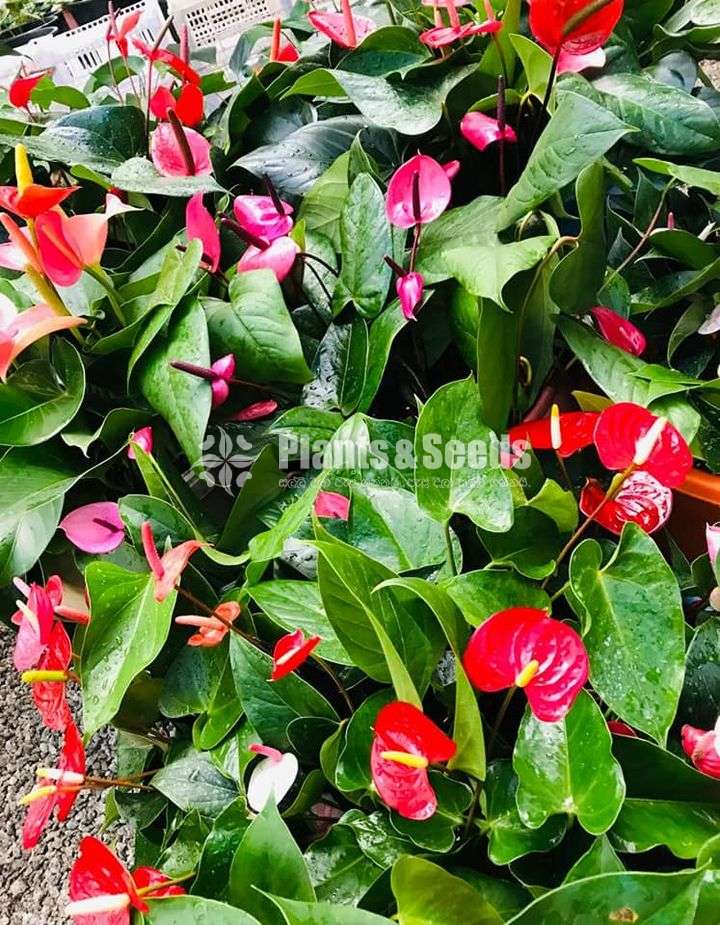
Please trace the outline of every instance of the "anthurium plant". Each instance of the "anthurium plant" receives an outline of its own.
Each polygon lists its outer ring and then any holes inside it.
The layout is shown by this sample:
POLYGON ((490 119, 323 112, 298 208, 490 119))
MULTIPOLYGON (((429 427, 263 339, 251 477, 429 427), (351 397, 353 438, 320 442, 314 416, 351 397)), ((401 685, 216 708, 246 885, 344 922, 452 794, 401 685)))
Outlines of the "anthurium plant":
POLYGON ((138 34, 138 17, 109 10, 108 59, 81 89, 57 85, 50 71, 20 72, 2 99, 0 185, 0 578, 4 616, 16 626, 15 669, 57 742, 56 759, 27 777, 23 846, 29 851, 92 790, 105 791, 105 825, 82 836, 69 877, 67 913, 77 925, 324 925, 616 922, 716 925, 720 900, 720 529, 712 514, 684 526, 707 551, 698 558, 674 539, 673 506, 691 471, 720 472, 720 241, 718 233, 720 98, 701 66, 720 44, 720 10, 701 0, 494 0, 350 5, 336 11, 297 5, 286 19, 242 34, 227 68, 215 68, 167 23, 151 45, 138 34), (112 777, 88 775, 84 746, 108 723, 117 729, 117 768, 112 777), (114 842, 121 823, 134 831, 134 861, 118 856, 114 842))

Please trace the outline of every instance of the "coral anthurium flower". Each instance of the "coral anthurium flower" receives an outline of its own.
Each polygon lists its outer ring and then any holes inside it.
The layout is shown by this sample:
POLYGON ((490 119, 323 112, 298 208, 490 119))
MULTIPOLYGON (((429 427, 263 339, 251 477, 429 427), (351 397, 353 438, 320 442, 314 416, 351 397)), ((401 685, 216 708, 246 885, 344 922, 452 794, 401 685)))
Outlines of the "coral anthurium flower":
POLYGON ((604 67, 606 63, 606 54, 603 48, 598 48, 593 51, 585 54, 573 54, 566 51, 561 51, 558 61, 557 69, 558 74, 569 73, 579 73, 587 69, 600 69, 604 67))
POLYGON ((65 728, 63 745, 56 768, 37 768, 37 786, 20 801, 27 809, 23 830, 22 842, 24 850, 30 850, 36 846, 54 810, 59 822, 64 822, 68 817, 85 780, 86 762, 82 739, 76 724, 71 720, 65 728))
POLYGON ((124 526, 120 516, 118 504, 114 502, 97 502, 79 507, 64 517, 59 526, 65 533, 69 541, 84 552, 99 554, 110 552, 122 544, 124 536, 124 526))
POLYGON ((257 402, 245 407, 231 416, 230 420, 241 422, 245 422, 257 420, 267 417, 275 412, 278 408, 278 403, 273 399, 269 399, 263 401, 257 402))
POLYGON ((18 108, 27 109, 32 93, 38 84, 48 74, 47 70, 42 72, 28 77, 19 77, 12 81, 8 90, 8 100, 13 107, 18 108))
POLYGON ((212 171, 212 164, 210 158, 210 144, 202 135, 190 128, 180 129, 187 143, 187 151, 184 152, 176 130, 170 122, 163 122, 156 127, 151 136, 150 153, 153 164, 162 175, 172 177, 184 177, 196 175, 209 175, 212 171), (191 164, 186 157, 186 153, 191 157, 191 164))
POLYGON ((437 798, 429 780, 427 768, 430 764, 449 761, 456 753, 456 744, 414 705, 401 701, 395 701, 382 708, 375 719, 374 738, 371 753, 371 770, 374 787, 385 804, 405 818, 420 821, 429 819, 437 809, 437 798))
POLYGON ((589 311, 596 322, 599 332, 607 342, 623 350, 636 356, 640 356, 645 350, 647 345, 645 336, 635 325, 612 310, 603 306, 597 306, 589 311))
POLYGON ((129 53, 129 47, 128 38, 130 34, 137 26, 141 16, 141 11, 136 11, 117 20, 113 12, 110 18, 110 24, 106 37, 107 42, 114 42, 120 54, 123 58, 127 58, 129 53))
POLYGON ((306 661, 316 647, 321 641, 321 637, 317 635, 310 636, 306 640, 303 631, 299 629, 282 637, 276 644, 273 651, 272 662, 271 681, 277 681, 294 671, 306 661))
POLYGON ((606 43, 622 14, 625 0, 614 0, 590 15, 577 25, 573 22, 575 17, 580 17, 583 11, 592 4, 589 0, 533 0, 530 7, 530 28, 537 41, 553 54, 562 47, 563 51, 575 54, 588 54, 606 43))
POLYGON ((592 444, 594 432, 599 416, 597 412, 570 412, 560 413, 555 405, 551 416, 537 421, 523 422, 510 428, 508 435, 511 445, 518 441, 527 441, 534 449, 544 450, 553 449, 563 458, 570 456, 592 444))
POLYGON ((176 547, 168 549, 161 558, 155 544, 151 523, 146 520, 141 527, 141 535, 143 547, 147 561, 155 580, 155 600, 160 603, 170 594, 175 587, 182 573, 187 566, 192 555, 199 549, 208 544, 193 540, 183 542, 176 547))
POLYGON ((386 213, 389 221, 397 227, 408 228, 433 221, 443 213, 449 204, 451 196, 451 186, 448 174, 441 164, 431 157, 418 153, 399 167, 389 182, 386 195, 386 213))
POLYGON ((214 219, 203 203, 203 194, 199 192, 190 197, 186 209, 186 232, 188 240, 198 240, 202 243, 204 255, 210 264, 210 269, 214 274, 218 270, 221 254, 221 248, 220 235, 214 219))
POLYGON ((199 86, 192 83, 185 83, 176 97, 169 88, 162 86, 157 89, 151 99, 151 111, 155 118, 161 121, 167 121, 169 112, 174 112, 183 125, 193 128, 199 124, 204 118, 204 96, 199 86))
POLYGON ((424 288, 424 279, 421 273, 415 272, 409 272, 399 277, 396 281, 396 292, 398 296, 402 313, 407 320, 416 320, 415 311, 423 296, 424 288))
POLYGON ((618 720, 612 720, 607 723, 609 731, 614 735, 636 738, 638 737, 636 732, 630 725, 618 720))
POLYGON ((141 55, 151 62, 164 64, 168 67, 184 82, 199 85, 201 81, 200 74, 181 57, 165 49, 151 47, 140 39, 135 38, 131 41, 141 55))
POLYGON ((550 617, 545 611, 533 608, 515 607, 495 613, 475 630, 466 649, 463 662, 470 680, 480 691, 493 692, 514 686, 524 688, 531 711, 542 722, 557 722, 567 714, 588 677, 588 657, 580 636, 568 625, 550 617))
POLYGON ((308 15, 308 19, 315 30, 326 36, 337 45, 345 49, 354 49, 370 34, 377 29, 376 23, 370 18, 353 14, 350 0, 341 0, 341 13, 311 11, 308 15))
POLYGON ((232 624, 240 614, 241 609, 238 603, 232 601, 219 604, 214 610, 215 616, 182 615, 175 618, 175 624, 196 627, 200 631, 194 634, 188 639, 187 644, 194 647, 214 647, 221 643, 229 631, 228 624, 232 624))
POLYGON ((625 402, 612 405, 600 413, 594 436, 595 444, 601 461, 610 470, 624 471, 632 466, 647 471, 665 486, 672 488, 681 485, 692 465, 692 456, 685 440, 676 428, 663 418, 659 418, 646 409, 634 403, 625 402))
POLYGON ((153 449, 153 430, 151 426, 146 426, 137 431, 131 433, 129 437, 129 444, 127 452, 128 458, 132 460, 136 459, 135 453, 133 447, 135 443, 145 454, 151 454, 153 449))
POLYGON ((605 501, 605 491, 600 483, 594 479, 588 479, 582 491, 579 503, 580 509, 587 517, 595 513, 594 520, 614 534, 620 535, 625 523, 634 522, 649 534, 654 532, 666 523, 672 510, 672 491, 663 485, 648 472, 639 470, 625 479, 619 491, 609 500, 605 501))
POLYGON ((320 491, 317 495, 314 501, 313 509, 316 516, 338 519, 345 521, 349 520, 350 499, 343 495, 335 492, 325 491, 320 491))
POLYGON ((289 237, 281 237, 275 239, 264 248, 260 248, 253 245, 248 246, 239 261, 237 267, 238 271, 244 272, 261 269, 271 269, 280 283, 288 276, 294 265, 296 257, 300 250, 296 242, 289 237))
POLYGON ((681 730, 681 738, 683 751, 689 756, 694 766, 703 773, 711 777, 720 778, 720 724, 720 719, 714 729, 707 731, 685 724, 681 730))
POLYGON ((0 186, 0 208, 26 219, 33 219, 42 213, 56 207, 76 191, 79 187, 47 187, 32 183, 23 188, 8 186, 0 186))
POLYGON ((54 609, 52 601, 45 588, 34 583, 29 586, 22 585, 22 589, 26 594, 27 602, 17 601, 18 611, 12 616, 12 622, 18 626, 14 652, 14 665, 19 672, 33 668, 37 665, 49 644, 54 622, 54 609))
POLYGON ((247 787, 247 801, 250 808, 256 812, 261 812, 272 795, 276 806, 280 804, 292 787, 299 773, 299 765, 296 756, 291 753, 283 753, 274 748, 259 744, 251 744, 248 750, 256 754, 264 756, 253 768, 247 787))
POLYGON ((42 272, 39 255, 33 242, 28 227, 20 227, 8 214, 0 213, 0 222, 8 235, 9 241, 4 244, 0 245, 0 266, 5 268, 22 272, 29 270, 38 273, 42 272))
POLYGON ((37 341, 53 333, 82 325, 86 319, 70 316, 58 316, 48 305, 37 305, 19 312, 9 300, 0 296, 0 380, 5 381, 11 365, 24 350, 37 341))
POLYGON ((501 128, 498 120, 479 112, 468 112, 463 118, 460 124, 460 130, 465 139, 480 151, 484 151, 489 145, 502 139, 510 143, 517 143, 517 137, 513 128, 507 124, 501 128))
POLYGON ((32 697, 45 727, 57 731, 63 731, 73 719, 66 698, 66 685, 70 678, 69 669, 72 659, 72 647, 70 639, 62 623, 55 622, 49 638, 47 647, 37 664, 37 668, 24 672, 21 676, 22 680, 31 684, 32 697))
POLYGON ((256 195, 242 195, 235 198, 233 205, 233 211, 238 224, 247 232, 268 242, 287 235, 293 227, 292 214, 293 210, 292 206, 278 198, 276 201, 272 196, 256 195))
POLYGON ((82 215, 67 216, 59 209, 42 214, 34 221, 42 267, 46 275, 56 284, 62 286, 76 285, 85 268, 99 265, 107 242, 108 224, 111 218, 130 211, 138 211, 111 193, 107 193, 105 212, 82 215))

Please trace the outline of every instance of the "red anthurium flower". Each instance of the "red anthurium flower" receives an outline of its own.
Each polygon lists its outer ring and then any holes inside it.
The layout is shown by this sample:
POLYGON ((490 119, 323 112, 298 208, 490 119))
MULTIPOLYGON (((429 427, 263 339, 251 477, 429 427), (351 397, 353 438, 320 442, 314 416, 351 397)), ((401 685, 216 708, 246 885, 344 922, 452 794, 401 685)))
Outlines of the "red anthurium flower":
POLYGON ((681 738, 683 751, 689 756, 694 766, 703 773, 714 778, 720 778, 720 741, 717 737, 720 733, 720 721, 714 729, 707 731, 688 725, 684 725, 681 730, 681 738))
POLYGON ((84 552, 99 554, 110 552, 122 544, 124 537, 124 526, 120 516, 118 504, 114 502, 97 502, 79 507, 64 517, 59 526, 65 533, 69 541, 84 552))
POLYGON ((192 555, 207 543, 192 540, 184 542, 173 548, 168 549, 161 558, 155 544, 151 523, 145 520, 141 528, 141 537, 146 558, 155 579, 155 600, 162 603, 175 587, 182 573, 187 566, 192 555))
POLYGON ((263 401, 257 402, 245 407, 233 415, 230 419, 234 421, 243 422, 258 420, 273 414, 278 408, 278 403, 273 399, 269 399, 263 401))
POLYGON ((338 519, 345 521, 349 520, 350 499, 343 495, 335 492, 325 491, 320 491, 314 501, 313 509, 316 516, 338 519))
POLYGON ((37 768, 37 786, 19 802, 28 807, 23 829, 22 845, 25 850, 30 850, 36 846, 54 810, 59 821, 64 822, 68 817, 85 780, 86 762, 82 738, 75 723, 71 720, 65 728, 63 745, 56 768, 37 768))
POLYGON ((19 627, 16 639, 14 653, 14 666, 20 672, 36 667, 49 644, 54 622, 54 608, 50 596, 44 587, 33 583, 30 587, 22 586, 27 598, 27 603, 17 600, 18 611, 12 616, 12 622, 19 627))
POLYGON ((82 325, 86 319, 70 316, 58 316, 48 305, 37 305, 19 312, 8 298, 0 297, 0 380, 5 381, 11 365, 24 350, 37 341, 53 333, 82 325))
POLYGON ((19 227, 15 221, 8 214, 0 213, 0 222, 5 230, 9 239, 7 243, 0 245, 0 266, 9 269, 24 272, 30 269, 38 273, 42 272, 39 254, 31 238, 30 232, 27 227, 19 227))
POLYGON ((349 49, 354 49, 370 34, 376 30, 377 26, 373 20, 367 17, 353 14, 350 0, 341 0, 341 13, 311 11, 307 16, 315 30, 325 35, 342 48, 349 49))
POLYGON ((37 85, 48 73, 46 70, 41 73, 26 77, 19 77, 12 81, 8 90, 8 100, 13 107, 27 109, 32 93, 37 85))
POLYGON ((202 135, 190 128, 182 129, 192 158, 192 171, 187 163, 175 130, 169 122, 163 122, 156 127, 151 136, 150 153, 153 164, 162 175, 171 177, 175 176, 184 177, 196 175, 209 175, 212 171, 212 164, 210 158, 210 144, 202 135))
POLYGON ((637 734, 635 730, 627 724, 618 720, 612 720, 607 723, 609 731, 614 735, 638 738, 637 734))
POLYGON ((692 465, 692 456, 685 440, 676 428, 663 418, 659 418, 646 409, 633 403, 626 402, 613 405, 601 412, 595 431, 594 439, 601 462, 610 470, 623 471, 633 466, 648 472, 664 485, 671 488, 681 485, 692 465))
POLYGON ((375 735, 371 753, 371 769, 374 786, 384 803, 406 818, 421 821, 430 818, 436 811, 437 799, 429 780, 427 769, 430 764, 449 761, 456 753, 456 744, 414 705, 396 700, 382 708, 376 718, 374 726, 375 735))
POLYGON ((182 58, 165 49, 157 48, 153 48, 140 39, 134 38, 132 41, 134 46, 147 60, 164 64, 168 66, 183 82, 199 85, 201 81, 200 75, 182 58))
MULTIPOLYGON (((388 185, 386 196, 386 213, 389 221, 397 227, 408 228, 433 221, 443 213, 449 204, 451 196, 450 178, 444 167, 431 157, 419 153, 406 161, 393 175, 388 185)), ((457 162, 451 162, 454 170, 457 162)))
POLYGON ((266 241, 271 242, 277 238, 285 236, 289 233, 293 226, 292 214, 293 210, 292 206, 281 200, 275 200, 272 196, 250 195, 242 195, 235 198, 233 205, 234 215, 239 225, 247 232, 266 241))
POLYGON ((32 183, 22 189, 12 186, 0 186, 0 208, 26 219, 34 219, 43 212, 53 209, 75 192, 79 187, 47 187, 32 183))
POLYGON ((249 807, 256 812, 261 812, 264 808, 271 796, 273 795, 275 804, 279 805, 292 787, 299 772, 299 763, 295 755, 291 753, 283 753, 276 749, 260 744, 250 744, 249 751, 264 757, 254 765, 247 787, 247 799, 249 807))
POLYGON ((13 579, 13 583, 27 599, 27 606, 17 611, 12 617, 12 622, 16 625, 20 626, 25 618, 25 612, 27 608, 37 609, 35 603, 37 598, 33 595, 38 594, 37 588, 47 596, 55 616, 68 621, 83 624, 89 623, 89 615, 85 612, 63 605, 64 593, 63 584, 60 576, 52 575, 48 580, 44 588, 37 585, 29 586, 21 579, 17 577, 13 579))
POLYGON ((159 86, 151 98, 151 111, 155 118, 161 121, 167 121, 169 112, 174 112, 183 125, 193 128, 199 124, 204 117, 204 96, 199 86, 191 83, 185 83, 176 97, 167 86, 159 86))
POLYGON ((535 449, 544 450, 553 449, 563 458, 570 456, 592 444, 594 431, 599 417, 597 412, 566 412, 561 414, 555 405, 550 417, 535 421, 521 423, 511 428, 508 433, 510 444, 525 440, 535 449))
POLYGON ((210 268, 213 273, 218 271, 221 253, 220 235, 214 219, 203 203, 203 194, 199 192, 190 197, 186 209, 186 233, 189 240, 199 240, 203 246, 203 253, 210 263, 210 268))
POLYGON ((133 870, 132 877, 137 889, 141 894, 150 893, 153 899, 171 896, 185 895, 186 891, 181 885, 173 883, 169 877, 161 871, 153 867, 143 866, 133 870))
POLYGON ((603 338, 611 344, 623 350, 636 356, 640 356, 646 349, 646 339, 644 335, 634 324, 610 309, 603 306, 597 306, 589 311, 594 319, 603 338))
POLYGON ((275 17, 273 24, 273 29, 269 59, 271 62, 286 63, 293 63, 299 59, 300 55, 296 47, 290 42, 282 43, 282 23, 280 17, 275 17))
POLYGON ((229 631, 228 623, 232 624, 240 614, 241 610, 240 605, 233 601, 223 603, 217 606, 214 611, 217 616, 206 616, 186 615, 175 617, 175 624, 198 628, 199 632, 189 638, 187 644, 194 647, 214 647, 221 643, 229 631))
POLYGON ((62 623, 55 622, 45 651, 37 664, 37 668, 22 673, 22 680, 31 684, 32 697, 45 727, 57 731, 63 731, 73 719, 66 698, 66 684, 70 677, 68 672, 72 659, 72 647, 70 639, 62 623))
POLYGON ((260 269, 271 269, 280 283, 288 276, 292 269, 300 249, 296 242, 289 237, 279 237, 274 240, 266 247, 261 249, 253 245, 249 245, 238 262, 237 269, 242 272, 260 269))
POLYGON ((396 281, 396 291, 399 299, 402 312, 405 318, 409 320, 416 320, 415 315, 415 311, 423 296, 424 288, 424 279, 421 273, 415 272, 409 272, 399 277, 396 281))
POLYGON ((597 511, 594 520, 614 534, 620 535, 625 523, 630 522, 636 523, 649 534, 654 532, 666 523, 670 515, 672 507, 672 492, 646 471, 640 470, 627 477, 615 497, 604 503, 605 491, 597 480, 588 479, 581 495, 579 505, 583 514, 590 515, 597 511))
POLYGON ((478 150, 483 151, 491 144, 501 139, 511 143, 517 142, 517 136, 512 126, 506 125, 501 129, 498 120, 479 112, 469 112, 463 118, 460 125, 461 134, 478 150))
POLYGON ((572 19, 590 5, 589 0, 533 0, 530 9, 530 28, 537 41, 553 54, 561 47, 566 52, 574 54, 587 54, 604 45, 613 31, 623 12, 624 0, 614 0, 591 15, 575 28, 572 28, 572 19))
POLYGON ((137 431, 130 434, 129 439, 129 444, 127 452, 128 458, 132 460, 136 459, 135 453, 133 448, 133 444, 137 445, 147 454, 151 454, 153 449, 153 431, 151 426, 147 426, 137 431))
POLYGON ((137 27, 141 14, 140 10, 123 17, 118 21, 113 13, 110 18, 111 22, 106 37, 106 41, 115 43, 121 56, 127 59, 129 52, 128 36, 137 27))
POLYGON ((514 686, 524 688, 531 711, 542 722, 557 722, 567 714, 588 677, 588 657, 580 636, 568 625, 550 617, 545 611, 533 608, 515 607, 493 614, 473 633, 464 656, 464 665, 470 680, 480 691, 493 692, 514 686))
POLYGON ((299 629, 282 637, 276 644, 273 651, 271 681, 277 681, 296 670, 300 665, 304 663, 321 641, 321 637, 317 635, 310 636, 306 640, 303 631, 299 629))
POLYGON ((600 69, 604 67, 606 63, 606 54, 603 48, 598 48, 593 51, 583 54, 575 54, 565 51, 561 51, 558 61, 557 74, 568 73, 579 73, 587 69, 600 69))

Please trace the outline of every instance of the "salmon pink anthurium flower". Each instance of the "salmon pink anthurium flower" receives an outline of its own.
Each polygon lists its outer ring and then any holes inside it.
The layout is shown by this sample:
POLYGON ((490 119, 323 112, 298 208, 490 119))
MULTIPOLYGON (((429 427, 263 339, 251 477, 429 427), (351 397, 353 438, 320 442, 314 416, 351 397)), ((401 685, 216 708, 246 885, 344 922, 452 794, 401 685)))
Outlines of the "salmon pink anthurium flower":
POLYGON ((203 254, 210 263, 210 269, 214 274, 218 270, 221 254, 220 234, 213 217, 204 205, 202 192, 198 192, 191 197, 186 208, 186 232, 188 240, 199 240, 203 247, 203 254))
POLYGON ((568 625, 552 618, 542 609, 515 607, 495 613, 475 630, 466 649, 463 662, 470 681, 481 691, 492 692, 516 686, 524 689, 532 712, 542 722, 557 722, 567 714, 588 676, 588 657, 580 636, 568 625))
POLYGON ((250 234, 271 243, 276 238, 287 236, 293 226, 292 214, 293 210, 292 206, 281 200, 274 200, 272 196, 256 195, 242 195, 235 198, 233 205, 233 211, 239 226, 250 234))
POLYGON ((130 34, 137 26, 141 16, 141 11, 136 11, 117 20, 113 12, 110 17, 110 24, 106 36, 106 42, 114 42, 120 54, 123 58, 127 58, 129 53, 129 45, 128 38, 130 34))
POLYGON ((335 492, 325 491, 320 491, 314 501, 313 509, 316 516, 338 519, 345 521, 349 520, 350 503, 350 499, 343 495, 335 492))
POLYGON ((170 122, 163 122, 158 125, 152 133, 150 147, 150 156, 155 167, 163 176, 174 177, 184 177, 196 175, 209 175, 212 171, 212 164, 210 158, 210 144, 201 134, 190 128, 180 129, 184 134, 192 161, 192 166, 186 160, 174 127, 170 122))
POLYGON ((227 624, 232 624, 240 614, 241 610, 239 603, 231 601, 219 604, 213 611, 216 616, 181 615, 175 618, 175 624, 196 627, 200 631, 192 635, 188 640, 187 644, 194 647, 214 647, 220 644, 230 630, 227 624))
POLYGON ((237 269, 241 272, 262 269, 271 269, 278 281, 282 282, 292 270, 296 257, 300 250, 296 242, 289 237, 278 237, 264 248, 260 248, 253 245, 249 245, 238 262, 237 269))
POLYGON ((703 773, 711 777, 720 779, 720 719, 716 724, 714 729, 707 731, 685 724, 681 730, 681 738, 683 751, 687 754, 695 767, 703 773))
POLYGON ((371 770, 374 787, 385 804, 405 818, 420 821, 429 819, 437 810, 437 798, 429 780, 427 768, 431 764, 448 761, 456 754, 456 744, 414 705, 401 701, 395 701, 382 708, 376 717, 371 755, 371 770))
POLYGON ((33 219, 42 213, 53 209, 75 192, 79 187, 47 187, 34 183, 30 183, 22 188, 10 186, 0 186, 0 208, 5 210, 25 219, 33 219))
POLYGON ((151 112, 158 121, 167 121, 169 112, 174 112, 183 125, 193 128, 199 124, 204 118, 204 96, 199 86, 192 83, 185 83, 176 97, 167 86, 159 86, 151 98, 151 112))
MULTIPOLYGON (((85 624, 89 623, 89 614, 63 604, 64 594, 63 582, 59 576, 53 575, 48 580, 45 587, 35 585, 29 586, 21 579, 17 577, 13 579, 13 583, 27 599, 29 608, 34 588, 40 588, 47 596, 53 609, 54 615, 64 620, 76 623, 85 624)), ((24 608, 15 613, 12 618, 12 622, 16 625, 20 626, 24 618, 24 608)))
POLYGON ((32 93, 40 81, 49 74, 46 70, 42 72, 28 77, 19 77, 12 81, 8 90, 8 100, 13 107, 18 108, 27 109, 32 93))
POLYGON ((646 409, 633 403, 626 402, 612 405, 600 413, 594 436, 595 444, 601 461, 610 470, 623 471, 633 466, 648 472, 664 485, 670 488, 679 486, 684 480, 692 465, 692 456, 686 442, 678 430, 663 418, 659 418, 646 409))
POLYGON ((612 310, 603 306, 597 306, 589 311, 596 323, 600 333, 607 342, 635 356, 640 356, 645 351, 647 344, 645 336, 635 325, 612 310))
POLYGON ((19 227, 15 221, 7 213, 0 213, 0 222, 8 235, 9 241, 4 244, 0 245, 0 266, 21 272, 32 270, 39 274, 43 271, 40 262, 40 256, 31 238, 30 232, 27 227, 19 227))
POLYGON ((607 723, 609 731, 614 735, 634 738, 638 737, 636 732, 630 725, 618 720, 612 720, 607 723))
POLYGON ((536 450, 554 450, 563 458, 568 457, 592 444, 594 432, 599 416, 597 412, 566 412, 561 414, 555 405, 550 417, 534 421, 521 423, 509 429, 508 437, 511 444, 517 441, 526 441, 536 450))
POLYGON ((282 637, 276 644, 273 651, 272 662, 271 681, 277 681, 294 671, 306 661, 316 647, 321 641, 321 637, 317 635, 310 636, 306 640, 302 630, 299 629, 282 637))
POLYGON ((200 74, 181 57, 165 49, 159 48, 153 48, 140 39, 134 38, 132 43, 142 56, 152 63, 161 63, 167 66, 184 82, 199 85, 201 81, 200 74))
MULTIPOLYGON (((418 224, 425 224, 433 221, 443 213, 449 204, 451 196, 450 178, 445 168, 432 157, 418 153, 400 166, 389 182, 386 195, 386 214, 391 224, 401 228, 410 228, 418 224)), ((454 170, 457 162, 450 162, 454 170)))
POLYGON ((168 549, 161 558, 155 544, 151 523, 146 520, 141 527, 141 537, 146 558, 155 580, 155 600, 160 603, 174 590, 182 573, 187 566, 192 555, 199 549, 208 544, 193 540, 183 542, 176 547, 168 549))
POLYGON ((48 305, 37 305, 19 312, 7 298, 0 296, 0 380, 5 381, 11 365, 23 351, 37 341, 53 333, 76 327, 85 323, 83 318, 69 316, 58 316, 48 305))
POLYGON ((650 535, 666 523, 672 510, 672 491, 663 485, 648 472, 639 470, 625 479, 619 491, 605 502, 606 492, 597 480, 589 478, 582 491, 579 502, 580 510, 587 516, 594 515, 593 519, 614 534, 620 535, 625 523, 634 522, 650 535))
POLYGON ((421 273, 415 272, 409 272, 399 276, 396 282, 396 292, 398 296, 402 313, 407 320, 416 320, 415 311, 422 299, 424 290, 424 279, 421 273))
POLYGON ((502 139, 510 143, 517 143, 517 137, 513 128, 507 124, 501 129, 498 120, 479 112, 468 112, 463 118, 460 124, 460 130, 463 137, 479 150, 484 151, 489 145, 502 139))
POLYGON ((146 454, 151 454, 153 449, 153 430, 151 426, 146 426, 137 431, 131 433, 129 437, 129 444, 127 454, 129 459, 133 460, 137 459, 132 445, 135 444, 146 454))
POLYGON ((587 69, 600 69, 605 66, 607 57, 603 48, 598 48, 593 51, 583 54, 574 54, 562 50, 559 56, 557 69, 558 74, 569 73, 579 73, 587 69))
POLYGON ((118 504, 114 502, 97 502, 79 507, 64 517, 59 526, 65 533, 69 541, 79 549, 88 553, 101 554, 113 551, 122 544, 124 537, 124 526, 120 516, 118 504))
POLYGON ((28 587, 21 582, 21 587, 27 598, 27 602, 17 601, 18 611, 12 616, 12 621, 18 628, 14 652, 14 665, 19 672, 33 668, 38 664, 50 641, 54 620, 54 608, 50 596, 44 587, 34 583, 28 587))
POLYGON ((559 48, 572 54, 588 54, 605 44, 622 15, 625 0, 614 0, 590 15, 574 27, 573 18, 579 16, 590 4, 590 0, 532 0, 529 21, 531 30, 536 40, 553 55, 559 48))
POLYGON ((62 623, 55 621, 46 648, 37 664, 37 668, 24 672, 21 676, 23 681, 31 684, 32 697, 45 727, 57 731, 63 731, 73 719, 66 698, 66 685, 70 677, 69 670, 72 659, 72 647, 70 639, 62 623))
POLYGON ((354 49, 370 34, 376 30, 377 26, 373 20, 367 17, 353 14, 350 0, 341 0, 341 13, 311 11, 308 15, 308 19, 315 30, 326 36, 341 48, 348 49, 354 49))
POLYGON ((264 756, 253 768, 247 787, 247 799, 249 807, 256 812, 261 812, 272 796, 276 805, 280 804, 292 787, 299 773, 299 765, 296 756, 291 753, 283 753, 274 748, 260 744, 251 744, 248 750, 256 754, 264 756))
POLYGON ((64 822, 68 817, 85 780, 86 762, 82 739, 76 724, 71 720, 65 728, 63 745, 56 768, 37 768, 37 786, 20 801, 27 809, 23 830, 22 842, 24 850, 30 850, 36 846, 54 811, 59 822, 64 822))
POLYGON ((42 214, 34 221, 42 267, 46 275, 56 284, 62 286, 71 286, 77 283, 85 267, 99 266, 107 242, 108 224, 111 218, 130 211, 137 211, 134 207, 126 204, 114 194, 107 193, 105 212, 82 215, 67 216, 59 209, 42 214))

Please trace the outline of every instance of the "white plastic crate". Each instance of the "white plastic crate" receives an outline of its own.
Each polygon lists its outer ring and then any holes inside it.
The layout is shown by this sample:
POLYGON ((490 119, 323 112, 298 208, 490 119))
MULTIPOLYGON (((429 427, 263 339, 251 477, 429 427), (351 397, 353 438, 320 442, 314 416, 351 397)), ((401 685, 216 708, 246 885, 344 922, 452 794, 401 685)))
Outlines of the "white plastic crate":
POLYGON ((273 18, 284 13, 286 5, 280 0, 198 0, 168 0, 168 10, 173 15, 175 26, 187 25, 191 47, 195 48, 212 47, 216 48, 217 62, 221 65, 227 63, 240 35, 255 23, 273 18))

